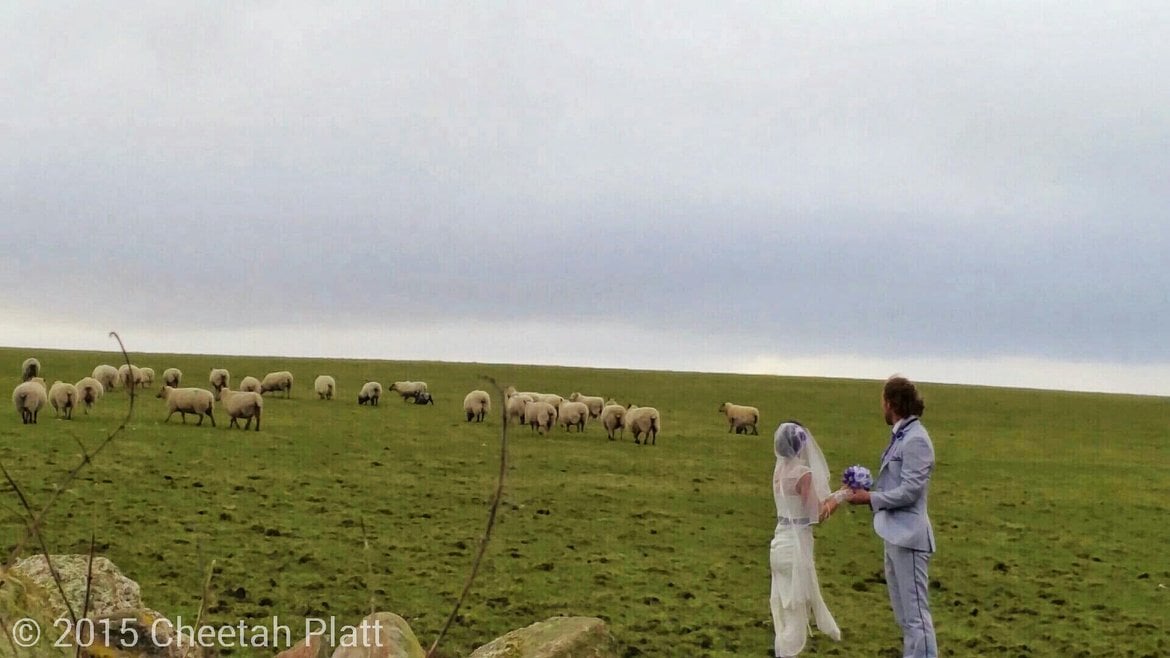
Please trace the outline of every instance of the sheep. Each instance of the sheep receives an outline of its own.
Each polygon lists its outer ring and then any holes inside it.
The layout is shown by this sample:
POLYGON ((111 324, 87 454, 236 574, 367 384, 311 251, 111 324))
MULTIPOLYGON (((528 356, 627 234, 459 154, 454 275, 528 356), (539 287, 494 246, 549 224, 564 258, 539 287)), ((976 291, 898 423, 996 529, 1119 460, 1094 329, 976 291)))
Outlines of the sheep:
POLYGON ((92 378, 98 381, 102 386, 104 391, 110 391, 115 389, 118 383, 118 369, 111 365, 103 364, 95 367, 92 373, 92 378))
POLYGON ((220 389, 230 387, 230 373, 227 369, 217 368, 210 369, 209 379, 209 383, 214 391, 217 399, 219 394, 220 389))
POLYGON ((290 398, 293 384, 293 375, 288 371, 279 371, 266 374, 261 383, 259 394, 282 391, 286 392, 286 398, 290 398))
POLYGON ((168 368, 163 372, 162 379, 163 384, 175 388, 179 387, 182 377, 182 373, 179 369, 171 367, 173 368, 168 368))
POLYGON ((215 398, 214 394, 209 390, 197 388, 174 388, 164 385, 156 397, 161 398, 167 401, 169 413, 164 422, 168 422, 175 412, 180 412, 184 425, 186 412, 199 415, 198 425, 202 426, 204 414, 211 420, 211 426, 216 426, 213 414, 215 398))
POLYGON ((742 430, 745 434, 750 427, 753 435, 758 435, 758 425, 760 414, 758 408, 751 406, 738 405, 730 402, 725 402, 719 407, 719 411, 725 414, 729 424, 728 434, 734 432, 738 435, 742 430))
POLYGON ((564 398, 556 394, 544 394, 539 393, 533 394, 536 401, 542 401, 547 403, 554 407, 554 409, 559 408, 560 404, 564 402, 564 398))
POLYGON ((607 435, 610 440, 615 440, 614 433, 620 430, 624 439, 624 418, 627 408, 615 403, 605 405, 600 416, 600 421, 607 432, 607 435))
POLYGON ((364 405, 368 403, 372 406, 378 406, 382 391, 382 386, 379 382, 373 381, 369 381, 364 384, 358 395, 358 405, 364 405))
POLYGON ((30 378, 30 380, 17 385, 13 392, 13 402, 16 408, 20 412, 23 424, 36 424, 39 411, 47 402, 48 396, 43 381, 36 381, 40 378, 30 378))
POLYGON ((582 432, 590 415, 589 407, 586 403, 577 401, 563 401, 559 407, 558 412, 558 422, 567 432, 571 426, 576 426, 579 433, 582 432))
POLYGON ((526 395, 514 395, 507 398, 505 405, 508 419, 510 420, 514 419, 520 423, 524 423, 524 412, 525 406, 534 401, 526 395))
POLYGON ((84 404, 85 413, 88 414, 94 403, 104 395, 104 387, 98 380, 92 377, 84 377, 75 384, 78 392, 79 402, 84 404))
POLYGON ((636 444, 651 444, 656 445, 656 437, 661 428, 660 416, 658 410, 652 407, 638 407, 632 404, 627 410, 624 419, 624 425, 630 428, 634 436, 636 444), (638 440, 641 435, 645 435, 645 441, 638 440))
POLYGON ((432 395, 427 391, 420 391, 413 400, 414 404, 422 405, 429 404, 434 405, 434 401, 432 395))
POLYGON ((40 376, 41 366, 39 360, 34 357, 29 357, 22 362, 22 382, 26 382, 35 377, 40 376))
POLYGON ((401 395, 404 401, 410 401, 417 397, 419 393, 429 391, 426 382, 400 381, 392 384, 389 390, 397 392, 401 395))
POLYGON ((147 367, 140 368, 140 382, 136 380, 136 383, 141 383, 142 387, 146 388, 154 384, 155 378, 155 372, 153 368, 147 367))
POLYGON ((261 384, 260 380, 252 376, 245 376, 240 383, 239 390, 243 392, 254 392, 259 393, 261 389, 261 384))
POLYGON ((336 386, 335 379, 331 376, 325 375, 321 375, 315 378, 314 387, 319 399, 332 400, 336 386))
POLYGON ((490 411, 490 396, 486 391, 480 390, 473 390, 464 397, 463 406, 467 422, 482 422, 490 411))
POLYGON ((132 388, 141 375, 139 369, 135 366, 128 364, 123 364, 118 369, 118 375, 117 384, 124 388, 132 388))
POLYGON ((527 402, 524 409, 524 422, 529 425, 531 430, 535 432, 539 430, 541 434, 547 434, 556 422, 556 410, 551 404, 541 401, 527 402))
POLYGON ((573 392, 568 399, 571 401, 577 401, 585 403, 588 406, 590 418, 596 418, 600 417, 602 411, 605 403, 602 397, 598 396, 587 396, 577 392, 573 392))
POLYGON ((234 427, 240 427, 238 420, 245 417, 247 421, 242 429, 246 431, 250 428, 253 418, 256 422, 256 432, 260 431, 263 399, 260 393, 252 392, 233 391, 224 387, 220 392, 220 400, 221 406, 230 418, 229 428, 234 427))
POLYGON ((77 387, 70 383, 63 382, 58 380, 53 383, 48 392, 48 396, 50 404, 54 410, 55 415, 71 421, 73 408, 77 405, 79 397, 77 387))

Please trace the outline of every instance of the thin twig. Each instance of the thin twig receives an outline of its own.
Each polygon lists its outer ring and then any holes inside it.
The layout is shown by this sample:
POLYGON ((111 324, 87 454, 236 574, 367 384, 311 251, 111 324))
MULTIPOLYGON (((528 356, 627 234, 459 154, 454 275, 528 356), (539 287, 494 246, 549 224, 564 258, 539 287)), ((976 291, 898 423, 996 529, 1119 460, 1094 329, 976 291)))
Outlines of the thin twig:
MULTIPOLYGON (((91 530, 91 540, 89 549, 86 578, 86 583, 85 594, 81 618, 88 618, 92 586, 93 564, 96 540, 96 532, 91 530)), ((75 648, 75 658, 80 658, 82 646, 79 642, 75 648)))
MULTIPOLYGON (((502 423, 501 433, 500 465, 496 489, 491 504, 485 531, 473 562, 471 571, 460 596, 437 637, 427 653, 425 658, 435 658, 437 648, 456 618, 461 607, 467 598, 478 572, 494 527, 503 492, 507 467, 507 454, 508 422, 506 404, 500 403, 502 423)), ((499 395, 502 402, 504 398, 503 390, 494 378, 484 376, 483 379, 490 382, 499 395)))
MULTIPOLYGON (((200 606, 193 628, 197 630, 201 628, 204 614, 211 596, 211 584, 216 564, 216 560, 212 558, 204 582, 200 606)), ((194 638, 190 638, 183 653, 183 658, 188 658, 189 653, 195 644, 194 638)), ((176 637, 172 639, 177 642, 182 640, 178 635, 181 629, 175 628, 176 637)))

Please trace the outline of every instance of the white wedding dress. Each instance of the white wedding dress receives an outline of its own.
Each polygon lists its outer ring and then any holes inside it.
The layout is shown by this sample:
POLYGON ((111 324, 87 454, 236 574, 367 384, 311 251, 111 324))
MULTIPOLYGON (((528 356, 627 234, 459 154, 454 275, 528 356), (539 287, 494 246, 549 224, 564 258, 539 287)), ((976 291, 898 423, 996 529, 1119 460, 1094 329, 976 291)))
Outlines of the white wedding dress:
POLYGON ((780 657, 796 656, 804 649, 808 635, 810 614, 814 620, 818 629, 835 640, 840 641, 840 631, 821 595, 815 567, 812 525, 816 523, 821 501, 810 480, 806 480, 808 491, 804 497, 797 490, 797 482, 812 470, 798 459, 787 459, 777 467, 774 477, 774 493, 778 521, 770 548, 770 560, 772 576, 770 604, 775 630, 775 654, 780 657))

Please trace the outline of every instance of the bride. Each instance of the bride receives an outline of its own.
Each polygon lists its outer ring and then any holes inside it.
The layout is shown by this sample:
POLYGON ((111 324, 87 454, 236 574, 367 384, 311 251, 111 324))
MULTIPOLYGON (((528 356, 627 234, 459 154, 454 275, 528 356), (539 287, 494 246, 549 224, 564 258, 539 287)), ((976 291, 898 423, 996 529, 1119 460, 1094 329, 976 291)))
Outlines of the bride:
POLYGON ((822 599, 815 569, 812 525, 824 520, 835 510, 839 502, 830 492, 828 467, 822 452, 810 432, 796 421, 780 424, 774 436, 776 462, 773 478, 773 487, 778 523, 769 549, 772 578, 770 603, 775 629, 774 654, 779 657, 797 656, 803 649, 808 637, 810 612, 818 629, 836 641, 840 641, 840 630, 822 599))

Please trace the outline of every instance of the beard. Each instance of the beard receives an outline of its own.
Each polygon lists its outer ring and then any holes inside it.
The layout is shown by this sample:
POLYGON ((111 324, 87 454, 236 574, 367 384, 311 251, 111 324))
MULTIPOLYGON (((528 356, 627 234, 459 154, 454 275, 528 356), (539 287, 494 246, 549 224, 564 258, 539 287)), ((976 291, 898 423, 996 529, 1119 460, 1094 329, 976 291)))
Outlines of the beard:
POLYGON ((888 410, 884 410, 884 419, 888 426, 892 426, 895 424, 896 420, 895 416, 892 410, 886 409, 888 410))

